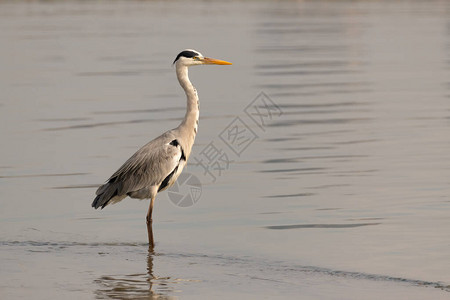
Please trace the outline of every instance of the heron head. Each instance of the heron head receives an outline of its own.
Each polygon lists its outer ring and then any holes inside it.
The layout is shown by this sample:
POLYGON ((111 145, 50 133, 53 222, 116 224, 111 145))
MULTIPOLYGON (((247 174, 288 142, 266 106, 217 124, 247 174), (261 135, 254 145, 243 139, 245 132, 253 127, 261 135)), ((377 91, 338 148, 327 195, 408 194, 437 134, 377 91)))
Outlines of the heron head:
POLYGON ((186 49, 178 54, 176 58, 173 63, 174 64, 186 66, 201 65, 209 64, 224 65, 231 65, 232 63, 221 60, 205 57, 199 52, 195 50, 190 49, 186 49))

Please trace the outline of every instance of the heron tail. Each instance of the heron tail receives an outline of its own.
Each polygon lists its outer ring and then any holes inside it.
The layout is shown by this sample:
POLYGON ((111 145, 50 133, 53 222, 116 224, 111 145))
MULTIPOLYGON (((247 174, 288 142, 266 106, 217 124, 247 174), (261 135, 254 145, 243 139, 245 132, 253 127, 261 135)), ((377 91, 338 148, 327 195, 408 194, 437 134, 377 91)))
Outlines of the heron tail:
POLYGON ((109 182, 102 185, 97 189, 96 193, 96 197, 92 203, 92 207, 96 209, 100 207, 102 209, 109 204, 112 204, 118 202, 126 197, 126 195, 120 195, 118 194, 119 188, 118 184, 116 182, 112 183, 113 182, 109 182))

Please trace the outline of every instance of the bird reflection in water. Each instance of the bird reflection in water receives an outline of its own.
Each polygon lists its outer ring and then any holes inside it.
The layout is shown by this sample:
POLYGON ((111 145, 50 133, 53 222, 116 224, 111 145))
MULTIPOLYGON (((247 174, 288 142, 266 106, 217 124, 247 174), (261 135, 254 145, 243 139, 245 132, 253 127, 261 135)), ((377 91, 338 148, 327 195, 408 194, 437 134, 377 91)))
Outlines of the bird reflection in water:
POLYGON ((154 274, 154 259, 157 255, 154 250, 154 243, 148 247, 147 264, 147 273, 123 275, 108 275, 102 276, 94 282, 101 286, 95 292, 96 298, 99 299, 176 299, 176 297, 169 295, 175 292, 173 285, 176 282, 172 282, 170 277, 159 277, 154 274))

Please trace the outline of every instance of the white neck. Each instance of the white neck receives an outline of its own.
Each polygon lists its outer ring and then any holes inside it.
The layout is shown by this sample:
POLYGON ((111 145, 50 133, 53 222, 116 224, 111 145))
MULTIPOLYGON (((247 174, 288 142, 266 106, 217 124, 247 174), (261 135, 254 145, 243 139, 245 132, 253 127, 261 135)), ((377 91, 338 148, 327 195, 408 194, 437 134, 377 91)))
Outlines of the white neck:
MULTIPOLYGON (((176 72, 178 80, 181 86, 184 90, 186 94, 187 98, 187 107, 185 116, 182 122, 178 128, 183 131, 188 138, 186 142, 190 144, 189 146, 192 147, 197 131, 198 126, 199 112, 199 99, 196 90, 190 81, 188 75, 188 67, 177 63, 176 66, 176 72)), ((189 151, 190 154, 190 148, 189 151)))

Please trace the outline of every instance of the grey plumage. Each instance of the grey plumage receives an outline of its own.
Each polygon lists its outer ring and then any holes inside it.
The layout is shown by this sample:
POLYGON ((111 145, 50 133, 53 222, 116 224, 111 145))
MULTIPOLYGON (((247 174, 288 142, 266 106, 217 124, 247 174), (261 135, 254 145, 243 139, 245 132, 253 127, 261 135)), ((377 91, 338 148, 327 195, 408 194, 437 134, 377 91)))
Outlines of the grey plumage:
POLYGON ((128 196, 139 199, 152 198, 159 189, 164 180, 168 176, 179 166, 180 162, 183 164, 182 159, 183 151, 180 143, 176 146, 170 144, 176 137, 177 129, 167 132, 155 139, 145 145, 133 155, 108 179, 106 183, 99 187, 96 193, 97 196, 91 205, 95 208, 103 208, 107 205, 116 203, 128 196))
POLYGON ((97 189, 95 198, 92 205, 95 209, 119 202, 128 196, 132 198, 143 199, 151 199, 147 217, 147 226, 149 242, 153 246, 153 236, 151 226, 153 205, 157 193, 171 187, 181 173, 189 158, 197 131, 199 114, 197 91, 191 83, 188 77, 188 67, 193 65, 212 64, 227 65, 232 63, 205 57, 195 50, 187 49, 178 54, 174 62, 176 69, 177 78, 187 97, 187 107, 184 119, 177 128, 170 130, 143 146, 122 165, 106 182, 97 189))

